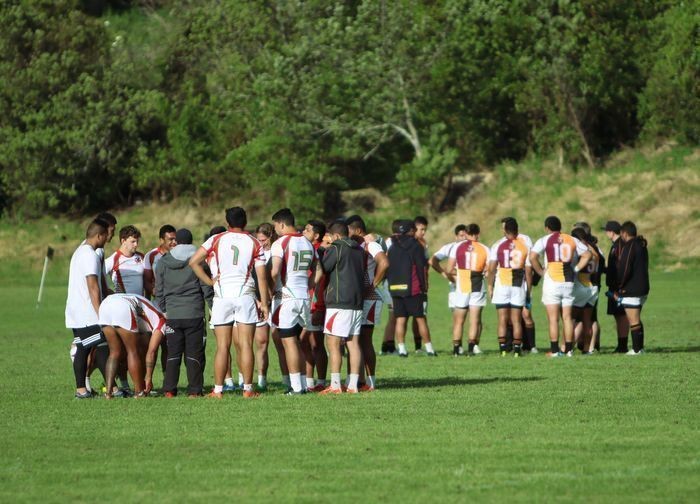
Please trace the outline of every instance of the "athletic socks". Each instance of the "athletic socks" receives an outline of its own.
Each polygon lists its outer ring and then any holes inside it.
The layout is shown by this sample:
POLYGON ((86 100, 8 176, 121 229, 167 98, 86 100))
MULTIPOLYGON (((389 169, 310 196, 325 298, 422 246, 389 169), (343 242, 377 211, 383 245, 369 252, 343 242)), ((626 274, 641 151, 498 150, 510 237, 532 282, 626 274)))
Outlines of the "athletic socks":
POLYGON ((301 374, 301 384, 302 390, 308 390, 308 380, 306 374, 302 373, 301 374))
POLYGON ((244 384, 242 385, 244 393, 245 392, 252 392, 253 390, 253 385, 251 384, 244 384))
POLYGON ((371 387, 371 388, 375 388, 376 384, 376 380, 375 376, 371 375, 368 375, 367 378, 367 385, 371 387))
POLYGON ((550 351, 552 354, 556 354, 560 352, 558 341, 551 341, 550 344, 550 351))
POLYGON ((453 342, 453 355, 458 356, 456 355, 460 355, 460 353, 461 345, 457 342, 458 343, 453 342))
POLYGON ((224 384, 229 387, 234 387, 234 385, 233 378, 231 377, 227 378, 226 377, 224 384))
POLYGON ((327 382, 326 381, 325 379, 318 379, 317 382, 318 385, 325 387, 327 382))
POLYGON ((340 389, 341 387, 341 380, 340 373, 331 373, 331 385, 330 385, 332 389, 340 389))
POLYGON ((566 342, 565 345, 565 352, 569 352, 572 351, 573 347, 573 342, 566 342))
POLYGON ((428 353, 433 353, 435 352, 433 348, 432 342, 429 342, 425 344, 425 351, 428 353))
POLYGON ((522 350, 530 350, 535 347, 535 327, 533 326, 531 327, 523 326, 523 331, 524 335, 522 345, 522 350))
POLYGON ((500 345, 499 343, 499 348, 500 352, 508 352, 508 345, 505 343, 501 343, 500 345))
POLYGON ((267 385, 266 377, 263 375, 258 375, 258 387, 263 388, 265 388, 267 385))
POLYGON ((214 385, 214 393, 222 393, 223 391, 223 385, 214 385))
POLYGON ((315 384, 314 379, 313 377, 308 377, 307 375, 306 380, 306 387, 307 389, 311 389, 314 388, 315 384))
POLYGON ((407 352, 406 347, 404 343, 399 343, 398 346, 398 352, 401 354, 406 354, 407 352))
POLYGON ((640 321, 640 325, 630 326, 632 340, 632 344, 634 352, 640 352, 644 347, 644 332, 643 325, 640 321))
POLYGON ((475 342, 469 342, 468 345, 468 351, 469 353, 473 353, 474 348, 476 344, 475 342))
POLYGON ((238 375, 239 388, 241 385, 242 387, 244 383, 244 379, 242 373, 239 372, 238 375))
POLYGON ((291 383, 291 387, 294 392, 301 392, 302 390, 301 374, 299 373, 290 373, 289 377, 291 383))
POLYGON ((618 338, 618 343, 617 347, 616 352, 621 353, 626 353, 628 350, 628 338, 626 337, 624 338, 618 338))
POLYGON ((514 343, 513 348, 514 353, 516 356, 520 356, 522 352, 521 345, 515 344, 514 343))
MULTIPOLYGON (((417 351, 421 349, 421 346, 422 340, 420 336, 416 335, 415 337, 414 335, 414 340, 415 350, 417 351)), ((427 350, 427 346, 426 344, 426 348, 427 350)))
POLYGON ((88 392, 92 392, 91 383, 90 385, 90 380, 89 376, 86 376, 85 381, 85 388, 86 388, 88 392))
POLYGON ((348 379, 347 388, 350 390, 357 390, 358 386, 358 382, 359 376, 358 374, 350 374, 348 375, 348 379))

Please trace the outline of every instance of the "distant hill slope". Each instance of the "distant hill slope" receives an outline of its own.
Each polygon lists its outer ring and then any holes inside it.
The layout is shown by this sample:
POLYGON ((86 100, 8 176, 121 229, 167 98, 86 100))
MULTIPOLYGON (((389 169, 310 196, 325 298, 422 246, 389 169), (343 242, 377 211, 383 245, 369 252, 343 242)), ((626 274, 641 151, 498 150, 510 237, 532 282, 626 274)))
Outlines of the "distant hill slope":
MULTIPOLYGON (((592 225, 605 250, 609 246, 600 226, 609 219, 635 221, 641 234, 649 239, 652 264, 657 268, 670 269, 700 265, 700 149, 667 146, 656 151, 636 150, 623 151, 602 168, 573 170, 548 162, 527 162, 501 165, 492 171, 473 175, 479 182, 457 202, 455 209, 432 217, 428 237, 431 251, 452 239, 452 230, 456 224, 475 222, 482 227, 482 241, 489 245, 500 237, 500 217, 511 215, 519 219, 521 230, 535 239, 543 234, 543 219, 550 214, 559 215, 567 231, 576 220, 586 220, 592 225)), ((40 270, 47 245, 56 249, 56 265, 64 269, 72 252, 82 238, 89 217, 80 219, 48 218, 22 223, 0 219, 0 274, 5 276, 40 270)), ((140 249, 145 251, 156 245, 159 226, 166 223, 191 228, 197 242, 211 226, 223 224, 223 207, 235 205, 253 206, 242 198, 237 197, 217 205, 202 207, 185 200, 163 204, 150 203, 113 211, 122 225, 134 224, 144 233, 140 249)), ((348 194, 348 216, 363 207, 376 209, 367 219, 377 232, 387 233, 393 214, 390 200, 377 191, 367 190, 366 197, 377 201, 358 201, 357 191, 348 194)), ((260 210, 249 215, 250 227, 269 218, 272 212, 260 210)), ((118 236, 107 247, 109 253, 118 246, 118 236)))

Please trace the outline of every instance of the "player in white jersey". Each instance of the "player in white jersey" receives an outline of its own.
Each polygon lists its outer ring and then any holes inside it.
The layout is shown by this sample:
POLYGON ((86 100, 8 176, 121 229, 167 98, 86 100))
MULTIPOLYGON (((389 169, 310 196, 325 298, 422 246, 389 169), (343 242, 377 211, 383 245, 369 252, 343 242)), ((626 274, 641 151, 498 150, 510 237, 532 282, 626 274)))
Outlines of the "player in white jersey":
POLYGON ((153 361, 147 361, 147 367, 150 363, 148 377, 144 371, 142 356, 139 350, 143 342, 152 334, 155 339, 159 341, 165 326, 165 317, 162 312, 143 296, 130 294, 114 294, 107 297, 100 306, 99 315, 99 321, 110 348, 110 353, 106 368, 106 397, 110 398, 119 361, 122 356, 122 348, 126 349, 128 365, 128 369, 134 384, 135 397, 144 397, 146 387, 146 380, 151 381, 153 366, 153 361))
MULTIPOLYGON (((447 271, 443 269, 440 263, 448 259, 454 247, 467 238, 466 229, 466 225, 460 224, 454 228, 455 241, 445 244, 436 252, 431 257, 429 263, 432 268, 445 279, 448 281, 449 288, 448 299, 448 307, 452 313, 452 331, 453 355, 463 355, 462 342, 462 334, 456 322, 455 299, 455 284, 451 280, 447 271)), ((476 353, 481 353, 476 345, 476 353)))
POLYGON ((174 226, 167 224, 161 227, 159 231, 159 245, 145 254, 144 259, 144 288, 146 296, 150 298, 153 294, 155 289, 155 268, 157 263, 161 257, 177 245, 176 236, 176 230, 174 226))
POLYGON ((217 342, 214 370, 214 389, 209 396, 221 399, 224 383, 224 378, 228 365, 230 348, 233 337, 233 326, 235 321, 237 328, 237 336, 234 341, 237 350, 239 366, 244 378, 244 398, 257 397, 252 384, 254 357, 252 348, 256 325, 259 320, 267 318, 269 311, 269 297, 263 250, 259 242, 245 230, 247 219, 245 210, 240 207, 233 207, 226 210, 226 218, 229 228, 226 232, 210 237, 191 258, 189 263, 195 273, 202 282, 214 287, 215 295, 212 308, 211 319, 214 325, 217 342), (216 254, 215 258, 217 275, 213 280, 201 266, 212 252, 216 254), (261 300, 256 299, 256 286, 252 274, 253 268, 256 271, 261 300))
POLYGON ((307 388, 304 357, 301 350, 299 338, 304 327, 310 324, 310 310, 309 289, 315 285, 315 276, 309 276, 309 271, 316 271, 317 261, 317 254, 311 242, 296 230, 294 215, 287 207, 276 212, 272 217, 275 230, 279 237, 272 245, 271 251, 272 259, 271 277, 274 287, 271 322, 272 326, 277 329, 283 346, 290 378, 291 394, 302 394, 307 388))
POLYGON ((114 291, 117 293, 123 293, 143 295, 144 291, 144 264, 143 255, 136 250, 138 246, 141 235, 140 231, 133 226, 129 225, 122 228, 119 233, 120 243, 120 248, 113 254, 105 260, 105 270, 112 280, 114 285, 114 291))
POLYGON ((383 247, 372 238, 364 239, 368 232, 364 221, 358 214, 348 218, 346 222, 348 226, 350 238, 354 239, 359 243, 365 254, 365 265, 363 317, 359 341, 362 359, 364 364, 363 369, 366 374, 367 380, 365 384, 360 383, 358 391, 373 391, 376 387, 376 355, 372 340, 374 327, 380 323, 382 304, 382 298, 377 290, 384 280, 389 265, 389 261, 383 247))

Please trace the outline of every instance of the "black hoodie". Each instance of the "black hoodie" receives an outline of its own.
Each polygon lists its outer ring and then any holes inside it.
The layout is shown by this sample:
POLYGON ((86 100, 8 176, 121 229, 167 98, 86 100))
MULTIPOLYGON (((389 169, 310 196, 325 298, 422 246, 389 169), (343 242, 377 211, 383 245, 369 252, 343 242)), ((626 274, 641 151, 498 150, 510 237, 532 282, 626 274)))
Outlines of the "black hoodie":
POLYGON ((626 242, 622 243, 617 263, 617 273, 618 293, 624 297, 640 297, 648 295, 650 288, 648 269, 648 257, 647 242, 642 238, 636 237, 626 242))
POLYGON ((204 305, 206 300, 213 297, 213 289, 205 284, 201 283, 189 265, 189 259, 198 250, 195 246, 182 244, 175 247, 158 261, 156 269, 156 278, 155 299, 160 308, 167 313, 167 319, 192 319, 204 317, 205 313, 204 305))
POLYGON ((327 308, 363 310, 363 305, 365 267, 364 252, 358 243, 350 238, 346 237, 335 241, 326 249, 321 259, 322 269, 329 275, 329 279, 325 297, 325 303, 327 308))

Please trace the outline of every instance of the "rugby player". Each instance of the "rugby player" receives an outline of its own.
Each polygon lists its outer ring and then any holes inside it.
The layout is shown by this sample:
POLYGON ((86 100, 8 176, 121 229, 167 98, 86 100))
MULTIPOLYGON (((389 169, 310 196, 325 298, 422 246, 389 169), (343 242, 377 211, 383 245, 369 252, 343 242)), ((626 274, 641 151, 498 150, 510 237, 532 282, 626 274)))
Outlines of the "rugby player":
POLYGON ((99 315, 99 322, 109 346, 110 352, 106 368, 107 380, 105 397, 111 399, 115 376, 122 354, 122 349, 126 350, 129 371, 134 385, 134 397, 144 397, 146 393, 146 380, 151 382, 153 368, 155 364, 154 360, 146 359, 146 367, 150 372, 146 375, 140 349, 143 345, 143 341, 148 339, 152 335, 155 341, 160 341, 165 323, 165 315, 147 299, 140 295, 117 293, 107 297, 100 306, 99 315))
POLYGON ((347 393, 357 393, 361 356, 361 352, 358 340, 361 330, 364 301, 365 253, 357 242, 349 238, 348 225, 342 221, 336 221, 329 227, 328 233, 332 242, 327 248, 320 261, 323 271, 330 276, 326 292, 326 311, 324 330, 330 353, 331 383, 321 394, 342 394, 341 379, 342 354, 341 344, 344 340, 349 356, 349 364, 347 386, 347 393))
POLYGON ((600 257, 596 249, 591 242, 592 240, 590 236, 583 227, 576 227, 572 230, 571 235, 576 238, 587 247, 591 255, 591 257, 587 265, 575 276, 574 285, 573 317, 575 321, 581 321, 582 329, 581 336, 583 353, 589 355, 593 353, 595 348, 595 341, 593 331, 593 309, 597 302, 599 289, 595 282, 595 276, 597 275, 600 262, 600 257))
POLYGON ((122 228, 119 233, 120 245, 119 249, 113 254, 105 260, 105 270, 112 280, 116 293, 122 293, 144 295, 144 265, 143 254, 137 251, 138 246, 141 235, 140 231, 131 224, 122 228))
POLYGON ((316 271, 317 261, 316 251, 310 241, 296 230, 294 215, 288 207, 276 212, 272 217, 275 231, 279 237, 272 245, 271 251, 272 261, 271 277, 274 287, 271 322, 272 327, 277 329, 284 348, 291 389, 288 394, 301 394, 307 390, 305 362, 302 354, 299 340, 303 327, 310 323, 310 311, 309 290, 314 287, 316 279, 309 271, 316 271), (304 372, 302 381, 302 367, 304 372))
POLYGON ((393 306, 393 311, 396 321, 395 333, 398 344, 398 352, 400 357, 408 357, 405 342, 408 318, 413 317, 417 320, 419 331, 425 343, 426 355, 435 357, 437 356, 432 344, 429 330, 425 317, 425 301, 427 293, 427 281, 428 263, 424 249, 421 243, 414 238, 415 226, 413 220, 395 220, 392 226, 393 235, 388 250, 389 267, 387 273, 387 278, 393 306))
MULTIPOLYGON (((302 333, 301 339, 302 349, 306 358, 306 372, 309 391, 320 392, 326 388, 326 379, 328 363, 328 356, 325 349, 323 328, 326 310, 325 301, 325 292, 329 277, 324 272, 309 294, 311 320, 302 333), (314 367, 316 371, 316 383, 314 383, 314 367)), ((323 239, 326 234, 326 225, 319 220, 309 220, 305 226, 303 234, 312 244, 315 249, 320 260, 325 249, 323 245, 323 239)), ((314 274, 310 270, 309 275, 314 274)))
POLYGON ((613 297, 625 310, 626 316, 629 322, 632 341, 632 349, 628 351, 626 355, 637 356, 644 353, 644 329, 641 317, 641 310, 645 303, 650 290, 648 267, 648 258, 647 241, 642 236, 638 236, 636 225, 630 221, 626 221, 621 226, 620 236, 623 242, 617 264, 617 289, 613 297))
MULTIPOLYGON (((270 323, 269 319, 265 319, 258 322, 256 326, 254 341, 255 341, 255 359, 258 376, 257 386, 259 390, 267 390, 267 373, 269 365, 269 355, 268 351, 270 335, 270 323)), ((262 246, 266 265, 266 269, 268 275, 271 268, 271 248, 272 244, 277 238, 273 225, 269 223, 261 223, 256 229, 256 237, 262 246)), ((256 296, 260 299, 259 288, 256 291, 256 296)), ((242 376, 239 372, 239 379, 242 385, 242 376)), ((272 284, 268 277, 268 286, 272 284)), ((257 273, 255 278, 257 286, 257 273)))
POLYGON ((530 253, 530 259, 534 270, 543 277, 543 284, 542 301, 545 306, 549 325, 550 348, 549 357, 573 356, 573 322, 572 315, 574 276, 585 267, 591 258, 591 254, 587 247, 577 239, 569 235, 561 233, 561 222, 557 216, 548 216, 544 223, 546 235, 539 239, 534 245, 530 253), (559 345, 559 319, 561 315, 565 345, 565 353, 560 352, 559 345), (540 261, 542 255, 544 259, 544 266, 540 261))
MULTIPOLYGON (((99 326, 99 309, 102 298, 102 283, 103 265, 96 250, 103 248, 107 240, 109 223, 100 219, 95 219, 87 226, 85 242, 81 243, 71 257, 69 272, 68 292, 65 313, 65 326, 73 331, 73 343, 75 347, 75 352, 73 356, 73 367, 76 384, 75 397, 81 399, 93 397, 90 391, 86 387, 86 378, 88 370, 88 357, 91 349, 105 340, 99 326)), ((102 370, 106 377, 106 368, 102 370)))
POLYGON ((455 323, 454 332, 460 336, 460 341, 468 311, 469 319, 468 353, 473 355, 481 322, 482 309, 486 304, 486 286, 483 278, 488 274, 487 266, 489 255, 489 248, 478 241, 481 230, 477 224, 472 223, 467 226, 466 232, 467 238, 452 249, 447 266, 448 274, 456 286, 454 300, 455 306, 453 319, 455 323))
POLYGON ((617 266, 623 242, 620 238, 621 224, 617 221, 608 221, 603 228, 607 236, 611 241, 611 247, 608 256, 606 274, 606 285, 607 289, 606 296, 608 298, 607 305, 607 314, 613 316, 616 324, 617 339, 617 343, 614 353, 627 353, 629 349, 628 344, 629 322, 626 315, 625 309, 612 297, 618 285, 617 276, 617 266))
POLYGON ((504 236, 491 247, 489 258, 488 288, 489 298, 496 307, 498 315, 498 325, 497 334, 501 356, 505 356, 507 352, 506 334, 508 323, 512 326, 514 356, 519 357, 522 352, 523 329, 522 318, 522 310, 526 306, 531 290, 531 271, 528 258, 531 246, 527 237, 519 234, 517 221, 513 218, 504 218, 502 222, 504 236))
POLYGON ((212 309, 211 320, 215 327, 217 346, 215 357, 214 384, 210 397, 222 399, 224 379, 228 365, 230 348, 233 336, 233 324, 237 323, 237 337, 235 341, 239 364, 244 378, 243 397, 248 398, 256 397, 260 394, 254 391, 252 383, 254 358, 252 348, 256 324, 260 320, 266 319, 269 313, 269 297, 263 249, 259 242, 246 231, 247 217, 245 210, 240 207, 233 207, 226 210, 226 220, 229 226, 226 232, 210 237, 191 258, 189 264, 203 283, 214 287, 215 293, 212 309), (202 264, 213 251, 215 255, 217 276, 213 279, 205 272, 202 264), (252 269, 256 270, 261 300, 258 302, 255 295, 256 289, 252 274, 252 269))
MULTIPOLYGON (((419 215, 414 218, 415 232, 414 237, 423 247, 425 251, 426 259, 429 257, 428 246, 425 236, 427 232, 428 225, 428 221, 426 217, 419 215)), ((415 351, 420 353, 421 349, 421 339, 418 323, 414 316, 412 323, 412 329, 415 351)), ((426 283, 426 294, 424 304, 424 315, 426 326, 428 325, 427 318, 428 301, 427 294, 427 281, 426 283)))
MULTIPOLYGON (((448 307, 452 313, 452 331, 453 355, 457 356, 463 354, 462 341, 462 332, 458 330, 455 320, 457 316, 454 309, 455 285, 452 281, 446 270, 442 268, 440 263, 448 259, 453 248, 466 239, 466 225, 460 224, 454 228, 455 241, 443 245, 430 259, 429 264, 435 271, 448 281, 449 288, 448 299, 448 307)), ((474 346, 478 349, 478 344, 474 346)))
POLYGON ((161 226, 159 233, 159 245, 145 254, 144 259, 144 289, 147 297, 152 298, 155 288, 155 274, 156 264, 162 256, 174 248, 177 244, 175 227, 169 224, 161 226))
POLYGON ((350 237, 357 241, 365 253, 365 284, 362 327, 359 341, 367 379, 366 385, 360 387, 361 390, 370 391, 376 389, 376 355, 372 340, 375 325, 379 324, 381 316, 382 299, 377 290, 383 281, 389 266, 388 258, 381 245, 375 241, 364 239, 368 232, 364 221, 358 214, 348 218, 346 222, 348 226, 350 237))

